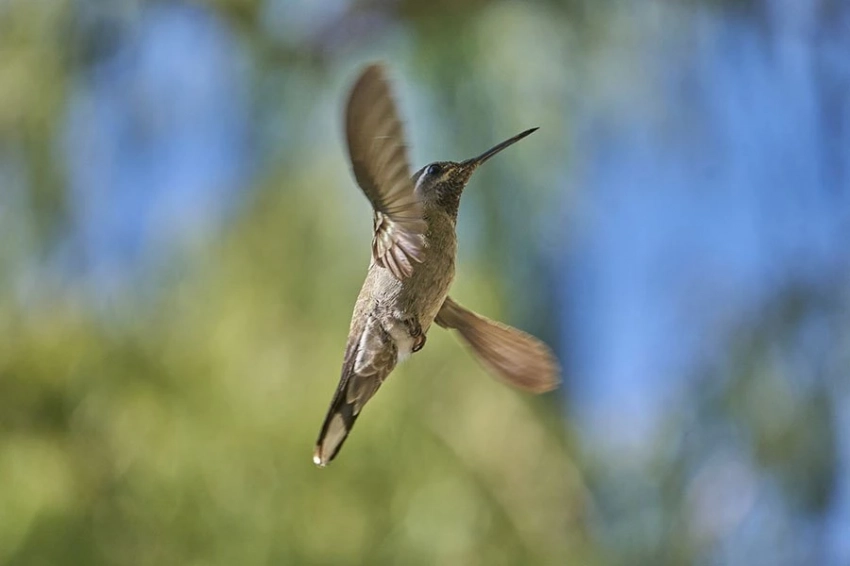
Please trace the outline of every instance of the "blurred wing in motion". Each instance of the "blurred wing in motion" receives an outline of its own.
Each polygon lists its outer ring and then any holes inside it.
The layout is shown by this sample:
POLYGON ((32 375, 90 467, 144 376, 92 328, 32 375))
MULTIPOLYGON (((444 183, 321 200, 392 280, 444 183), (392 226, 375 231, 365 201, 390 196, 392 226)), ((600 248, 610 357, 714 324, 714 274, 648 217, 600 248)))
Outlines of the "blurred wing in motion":
POLYGON ((457 330, 463 339, 471 348, 482 365, 497 377, 520 389, 535 393, 542 393, 555 389, 560 382, 560 370, 558 362, 549 348, 538 339, 522 331, 489 319, 466 309, 447 297, 434 322, 443 327, 457 330))
POLYGON ((378 320, 370 317, 366 323, 362 335, 353 334, 346 349, 341 378, 333 398, 316 444, 313 457, 314 463, 323 467, 334 459, 347 437, 362 409, 375 393, 397 363, 397 349, 395 343, 383 328, 378 320))
POLYGON ((371 65, 364 70, 353 88, 348 101, 346 116, 346 133, 350 159, 357 182, 370 201, 374 210, 374 235, 372 249, 374 261, 379 265, 388 269, 400 280, 413 274, 413 262, 421 262, 424 237, 427 225, 423 218, 421 206, 415 195, 406 153, 403 131, 383 68, 378 65, 371 65))

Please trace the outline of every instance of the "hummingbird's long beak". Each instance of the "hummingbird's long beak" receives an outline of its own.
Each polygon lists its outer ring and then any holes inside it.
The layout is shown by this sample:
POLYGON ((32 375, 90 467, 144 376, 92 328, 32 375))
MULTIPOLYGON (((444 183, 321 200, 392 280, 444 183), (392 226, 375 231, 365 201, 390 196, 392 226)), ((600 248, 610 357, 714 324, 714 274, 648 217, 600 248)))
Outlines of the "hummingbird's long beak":
POLYGON ((469 170, 470 174, 479 166, 492 157, 503 150, 534 132, 539 128, 535 127, 522 132, 500 143, 478 156, 467 160, 461 163, 462 167, 469 170))

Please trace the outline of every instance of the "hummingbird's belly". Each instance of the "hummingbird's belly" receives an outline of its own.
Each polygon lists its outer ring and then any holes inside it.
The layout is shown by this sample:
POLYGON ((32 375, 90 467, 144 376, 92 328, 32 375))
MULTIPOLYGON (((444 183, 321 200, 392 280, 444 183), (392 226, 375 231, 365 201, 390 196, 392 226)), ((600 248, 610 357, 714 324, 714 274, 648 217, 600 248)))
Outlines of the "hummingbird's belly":
POLYGON ((414 328, 418 326, 423 334, 428 332, 448 293, 454 274, 454 261, 441 261, 441 269, 434 269, 427 261, 419 265, 420 271, 402 283, 397 280, 386 270, 380 269, 377 288, 385 291, 373 296, 377 316, 381 319, 385 331, 392 337, 397 349, 397 362, 403 361, 413 353, 413 349, 420 337, 413 335, 414 328), (389 294, 387 289, 393 289, 389 294))
POLYGON ((454 260, 451 254, 445 253, 433 258, 429 258, 423 264, 418 279, 406 288, 411 292, 409 298, 424 329, 430 325, 445 300, 454 277, 454 260))
POLYGON ((406 325, 402 324, 397 321, 392 321, 387 330, 395 343, 397 350, 397 363, 404 361, 413 353, 413 347, 415 340, 410 334, 409 330, 406 325))

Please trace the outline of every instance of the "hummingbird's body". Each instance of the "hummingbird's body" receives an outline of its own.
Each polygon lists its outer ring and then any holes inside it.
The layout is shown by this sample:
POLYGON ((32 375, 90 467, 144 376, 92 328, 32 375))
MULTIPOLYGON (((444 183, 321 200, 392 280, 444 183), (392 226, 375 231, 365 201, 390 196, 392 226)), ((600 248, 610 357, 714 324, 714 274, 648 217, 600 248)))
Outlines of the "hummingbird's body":
POLYGON ((412 274, 404 280, 397 279, 390 270, 372 261, 356 304, 352 320, 349 340, 355 339, 359 333, 354 326, 364 326, 361 319, 372 316, 381 321, 384 330, 390 334, 398 351, 397 362, 406 359, 417 348, 417 336, 424 336, 434 321, 447 295, 455 274, 455 264, 457 249, 454 221, 443 211, 436 209, 428 211, 426 206, 424 217, 430 229, 424 234, 423 257, 412 274))
POLYGON ((398 363, 422 348, 432 323, 457 330, 487 368, 514 385, 535 392, 547 391, 558 385, 558 365, 547 346, 529 335, 466 310, 447 296, 455 275, 457 246, 456 223, 461 194, 475 169, 490 157, 537 129, 528 130, 500 144, 476 158, 460 162, 438 162, 427 165, 410 177, 401 127, 382 68, 373 64, 362 73, 349 98, 346 120, 346 135, 355 178, 374 207, 374 234, 369 269, 354 308, 340 381, 321 431, 314 454, 314 463, 323 466, 335 457, 363 407, 398 363))

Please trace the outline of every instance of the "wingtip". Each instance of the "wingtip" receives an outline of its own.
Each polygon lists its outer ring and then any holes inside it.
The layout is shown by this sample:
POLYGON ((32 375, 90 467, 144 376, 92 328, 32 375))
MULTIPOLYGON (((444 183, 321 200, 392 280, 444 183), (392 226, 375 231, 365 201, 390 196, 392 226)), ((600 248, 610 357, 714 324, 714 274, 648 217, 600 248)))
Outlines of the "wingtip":
POLYGON ((562 382, 561 377, 554 377, 533 385, 528 388, 527 391, 533 394, 544 394, 552 392, 556 390, 561 386, 562 382))
POLYGON ((379 61, 372 61, 364 66, 360 73, 360 77, 362 78, 368 75, 374 75, 384 80, 386 76, 386 66, 383 62, 379 61))
POLYGON ((547 370, 542 372, 544 377, 537 382, 529 391, 535 394, 542 394, 549 393, 556 390, 561 386, 563 381, 562 376, 562 369, 557 359, 549 348, 541 342, 541 344, 545 350, 543 355, 549 358, 549 366, 547 370))

